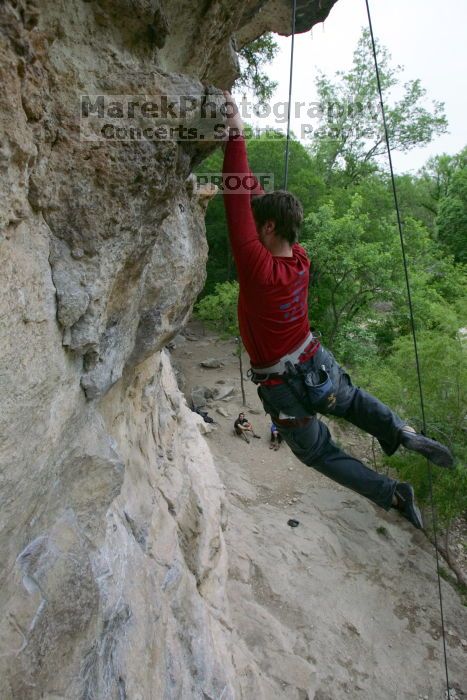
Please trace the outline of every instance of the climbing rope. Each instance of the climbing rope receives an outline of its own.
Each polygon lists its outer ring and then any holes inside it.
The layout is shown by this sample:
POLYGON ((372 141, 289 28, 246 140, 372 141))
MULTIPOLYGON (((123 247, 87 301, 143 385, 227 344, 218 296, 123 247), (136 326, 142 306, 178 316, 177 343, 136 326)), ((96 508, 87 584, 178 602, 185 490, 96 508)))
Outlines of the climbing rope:
MULTIPOLYGON (((426 425, 424 399, 413 307, 410 283, 402 224, 394 172, 385 111, 375 42, 369 0, 365 0, 372 46, 373 55, 385 137, 391 180, 402 254, 410 318, 410 322, 413 341, 420 403, 422 420, 422 434, 426 435, 426 425)), ((431 508, 438 587, 442 633, 447 694, 446 699, 450 699, 450 691, 447 659, 446 640, 438 549, 437 522, 433 494, 432 471, 431 465, 427 460, 429 483, 430 504, 431 508)), ((290 138, 291 105, 296 19, 296 0, 293 1, 289 88, 287 131, 285 158, 284 189, 287 189, 288 183, 290 138)))
POLYGON ((291 115, 291 107, 292 87, 293 77, 294 55, 296 20, 296 0, 293 0, 292 17, 291 53, 290 58, 289 89, 288 104, 287 127, 285 158, 285 163, 284 182, 283 189, 286 190, 288 185, 289 155, 290 137, 291 115))
MULTIPOLYGON (((426 426, 424 401, 420 366, 411 291, 400 210, 395 179, 383 98, 377 54, 370 9, 369 0, 365 0, 367 12, 379 96, 391 179, 393 195, 397 217, 397 221, 401 246, 410 318, 411 329, 413 340, 418 385, 423 428, 421 433, 426 434, 426 426)), ((429 481, 430 504, 432 517, 438 586, 444 657, 447 693, 447 700, 450 696, 449 678, 447 660, 446 640, 441 583, 437 538, 437 523, 434 505, 432 479, 432 465, 427 461, 429 481)))

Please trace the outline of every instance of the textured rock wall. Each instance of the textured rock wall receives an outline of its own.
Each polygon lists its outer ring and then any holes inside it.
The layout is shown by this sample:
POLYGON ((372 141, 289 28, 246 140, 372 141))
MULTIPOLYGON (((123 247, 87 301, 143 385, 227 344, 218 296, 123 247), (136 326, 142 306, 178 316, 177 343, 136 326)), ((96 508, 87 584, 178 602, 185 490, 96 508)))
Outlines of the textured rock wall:
MULTIPOLYGON (((162 348, 185 322, 204 281, 207 248, 204 233, 204 202, 194 192, 190 175, 193 166, 213 146, 164 141, 92 142, 80 138, 79 98, 83 94, 143 95, 192 94, 197 114, 207 96, 218 101, 238 71, 235 49, 267 29, 290 31, 290 6, 287 0, 202 1, 116 0, 20 0, 3 2, 0 7, 0 255, 1 270, 0 319, 0 559, 0 698, 142 698, 233 697, 235 686, 230 664, 228 611, 224 600, 225 552, 222 536, 222 496, 214 465, 199 432, 199 424, 180 399, 162 348)), ((301 30, 325 15, 333 2, 317 0, 301 9, 301 30)))
POLYGON ((2 654, 0 690, 1 698, 177 698, 235 696, 230 659, 228 610, 225 602, 226 556, 223 537, 222 488, 206 443, 201 436, 202 420, 188 409, 177 388, 167 355, 158 353, 140 365, 128 381, 117 383, 100 403, 99 410, 88 408, 80 426, 78 414, 68 421, 73 438, 42 465, 33 458, 21 484, 10 483, 11 508, 21 500, 23 512, 12 512, 10 523, 11 569, 3 572, 0 635, 2 654))

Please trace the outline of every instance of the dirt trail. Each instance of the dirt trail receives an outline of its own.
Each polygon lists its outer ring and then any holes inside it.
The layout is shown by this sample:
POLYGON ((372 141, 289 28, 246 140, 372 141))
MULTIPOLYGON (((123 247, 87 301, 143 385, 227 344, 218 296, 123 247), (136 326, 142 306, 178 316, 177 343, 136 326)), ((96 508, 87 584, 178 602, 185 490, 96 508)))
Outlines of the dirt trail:
MULTIPOLYGON (((207 438, 226 489, 229 522, 225 533, 230 565, 229 597, 236 633, 234 658, 245 700, 338 700, 351 697, 372 700, 441 700, 446 694, 435 559, 428 539, 393 511, 387 513, 301 464, 285 444, 276 452, 269 449, 269 417, 264 414, 253 384, 246 381, 247 407, 242 407, 237 359, 233 341, 220 340, 193 320, 187 329, 188 340, 180 339, 172 353, 175 366, 181 369, 187 398, 194 386, 221 387, 234 386, 235 392, 230 400, 210 401, 206 409, 217 424, 207 438), (233 435, 233 420, 243 409, 263 439, 247 443, 233 435), (203 369, 199 362, 212 358, 222 361, 223 368, 203 369), (290 517, 300 521, 296 529, 286 525, 290 517)), ((442 580, 447 638, 447 646, 452 698, 467 698, 467 612, 453 586, 442 580)), ((335 438, 371 466, 378 453, 371 440, 352 427, 346 429, 334 421, 329 425, 335 438)))

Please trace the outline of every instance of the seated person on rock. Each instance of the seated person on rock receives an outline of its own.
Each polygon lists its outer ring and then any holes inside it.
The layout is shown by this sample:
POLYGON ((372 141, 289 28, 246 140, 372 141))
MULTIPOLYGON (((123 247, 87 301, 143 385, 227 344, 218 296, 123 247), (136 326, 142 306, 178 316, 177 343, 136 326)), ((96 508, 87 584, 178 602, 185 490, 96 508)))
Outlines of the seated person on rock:
POLYGON ((416 504, 413 486, 374 471, 333 443, 328 427, 317 417, 317 413, 342 417, 377 438, 384 452, 390 456, 401 446, 419 453, 441 467, 452 467, 453 458, 447 447, 416 432, 388 407, 365 391, 353 385, 348 374, 343 371, 333 356, 310 330, 308 303, 308 290, 310 263, 306 252, 297 242, 303 215, 301 203, 289 192, 281 190, 265 194, 250 172, 240 116, 229 93, 225 93, 228 135, 224 157, 224 198, 230 241, 237 268, 239 283, 238 317, 242 340, 250 358, 252 379, 258 387, 259 397, 282 437, 301 461, 337 482, 364 496, 385 510, 395 508, 417 528, 423 528, 421 514, 416 504), (249 175, 249 193, 226 191, 231 173, 249 175))
POLYGON ((252 425, 246 418, 244 413, 240 413, 235 421, 234 426, 235 433, 240 436, 249 444, 249 439, 247 433, 251 435, 256 438, 260 438, 260 436, 255 433, 252 425))

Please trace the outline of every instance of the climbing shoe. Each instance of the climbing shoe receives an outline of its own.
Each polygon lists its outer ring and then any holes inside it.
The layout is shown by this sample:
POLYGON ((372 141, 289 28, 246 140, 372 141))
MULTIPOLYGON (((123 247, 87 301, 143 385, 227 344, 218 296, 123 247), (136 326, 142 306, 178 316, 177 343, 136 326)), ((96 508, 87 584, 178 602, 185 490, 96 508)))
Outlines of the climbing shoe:
POLYGON ((436 441, 426 437, 422 434, 416 433, 414 429, 409 426, 404 426, 400 432, 400 443, 408 450, 417 452, 424 456, 439 467, 449 468, 453 467, 453 457, 450 451, 447 447, 436 441))
POLYGON ((398 503, 394 507, 418 529, 423 529, 423 522, 421 514, 415 502, 415 497, 413 488, 409 483, 401 482, 397 484, 394 495, 398 503))

